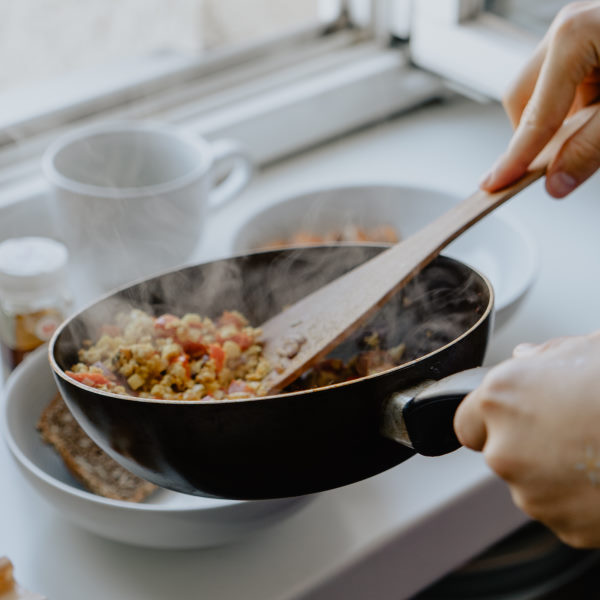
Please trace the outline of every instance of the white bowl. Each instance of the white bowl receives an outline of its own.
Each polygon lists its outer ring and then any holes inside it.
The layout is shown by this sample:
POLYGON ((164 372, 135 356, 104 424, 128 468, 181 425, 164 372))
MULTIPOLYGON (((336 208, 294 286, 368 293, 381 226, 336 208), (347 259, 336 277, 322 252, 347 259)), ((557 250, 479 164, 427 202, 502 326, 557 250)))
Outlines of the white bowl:
POLYGON ((43 409, 57 392, 49 365, 46 348, 40 348, 30 355, 9 377, 5 390, 3 408, 3 433, 9 449, 22 473, 35 490, 65 517, 87 530, 106 538, 135 545, 157 548, 198 548, 224 544, 241 538, 289 516, 309 502, 314 496, 262 501, 234 501, 196 497, 160 489, 143 503, 132 503, 108 499, 86 491, 71 475, 54 449, 42 441, 35 426, 43 409))
MULTIPOLYGON (((431 189, 394 185, 354 185, 321 189, 302 193, 273 203, 255 213, 232 234, 230 251, 235 254, 242 254, 263 247, 277 239, 288 239, 300 230, 322 235, 347 225, 355 225, 367 228, 390 224, 402 238, 406 238, 449 209, 460 200, 455 196, 431 189)), ((529 235, 520 224, 494 214, 488 216, 464 233, 444 250, 443 254, 458 259, 486 275, 494 286, 497 314, 520 299, 533 281, 537 267, 537 250, 529 235)))

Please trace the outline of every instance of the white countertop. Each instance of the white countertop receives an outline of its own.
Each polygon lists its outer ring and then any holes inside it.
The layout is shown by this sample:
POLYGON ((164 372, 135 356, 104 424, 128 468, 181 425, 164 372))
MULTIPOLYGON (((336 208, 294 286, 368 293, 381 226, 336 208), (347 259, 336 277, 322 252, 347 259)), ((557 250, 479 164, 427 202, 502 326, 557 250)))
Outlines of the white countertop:
MULTIPOLYGON (((17 579, 26 587, 43 593, 53 600, 78 600, 192 598, 264 600, 308 598, 314 599, 407 598, 524 522, 526 518, 512 505, 506 487, 487 468, 480 455, 464 449, 441 458, 414 457, 390 471, 354 485, 321 494, 297 514, 249 539, 224 547, 194 551, 163 551, 134 548, 101 539, 67 522, 35 494, 16 469, 5 445, 0 443, 0 471, 3 481, 0 497, 0 555, 7 554, 15 564, 17 579)), ((220 256, 231 225, 270 201, 322 185, 357 183, 397 183, 437 188, 465 196, 474 190, 478 178, 503 148, 509 134, 509 127, 500 107, 458 100, 432 105, 275 165, 259 175, 246 193, 212 220, 198 249, 199 261, 220 256)), ((541 259, 540 272, 518 312, 493 335, 486 363, 493 364, 508 356, 519 341, 541 341, 552 336, 586 332, 598 327, 597 299, 600 295, 600 278, 596 277, 600 252, 597 230, 600 219, 600 179, 596 178, 562 203, 547 197, 540 182, 499 210, 526 225, 539 247, 541 259)))

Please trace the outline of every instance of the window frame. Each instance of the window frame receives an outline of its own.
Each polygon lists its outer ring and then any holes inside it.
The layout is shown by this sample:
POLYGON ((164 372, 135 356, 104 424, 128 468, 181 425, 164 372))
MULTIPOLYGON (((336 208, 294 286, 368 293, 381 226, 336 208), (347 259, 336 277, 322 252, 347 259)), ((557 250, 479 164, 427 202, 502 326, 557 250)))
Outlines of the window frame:
POLYGON ((413 16, 411 32, 411 55, 415 64, 438 74, 450 81, 454 87, 464 88, 466 92, 498 100, 502 97, 508 85, 533 51, 539 41, 539 37, 501 17, 484 10, 484 0, 418 0, 413 3, 413 16))
POLYGON ((257 41, 228 48, 214 50, 200 56, 167 51, 154 53, 67 74, 54 80, 26 86, 0 93, 0 145, 10 141, 7 132, 14 138, 19 135, 23 137, 39 133, 97 112, 119 106, 125 102, 134 102, 173 86, 179 86, 188 81, 211 76, 237 66, 267 63, 265 68, 270 68, 269 56, 290 56, 290 49, 296 49, 298 61, 310 53, 309 44, 322 37, 328 27, 335 31, 336 21, 325 22, 311 23, 280 35, 257 41))
MULTIPOLYGON (((386 118, 447 93, 439 78, 411 66, 406 46, 390 48, 389 35, 376 31, 374 16, 363 27, 352 23, 353 13, 340 1, 340 19, 325 25, 318 23, 255 44, 215 52, 204 58, 195 58, 174 54, 153 55, 146 58, 67 77, 32 95, 46 101, 25 110, 19 106, 18 94, 0 96, 0 104, 10 109, 10 101, 21 110, 0 110, 0 210, 9 209, 26 200, 40 201, 47 193, 47 186, 41 177, 40 160, 45 148, 59 134, 73 127, 109 119, 158 119, 212 139, 220 137, 233 137, 245 144, 256 165, 261 166, 355 129, 386 118)), ((376 15, 376 0, 354 0, 354 10, 362 2, 362 14, 376 15)), ((385 2, 406 2, 410 0, 381 0, 385 2)), ((329 5, 330 15, 335 8, 329 5)))

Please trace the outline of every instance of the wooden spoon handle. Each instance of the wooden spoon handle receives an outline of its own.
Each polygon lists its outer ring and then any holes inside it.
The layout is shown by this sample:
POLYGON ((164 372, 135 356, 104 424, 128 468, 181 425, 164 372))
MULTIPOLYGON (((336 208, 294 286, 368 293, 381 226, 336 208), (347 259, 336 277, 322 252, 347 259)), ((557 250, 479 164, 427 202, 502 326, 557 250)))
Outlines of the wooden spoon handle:
POLYGON ((419 231, 297 302, 263 324, 264 354, 274 369, 264 381, 265 388, 274 393, 285 387, 316 362, 325 356, 353 331, 363 323, 383 304, 418 272, 434 259, 441 250, 468 228, 503 203, 541 177, 566 140, 589 119, 598 107, 592 106, 579 112, 566 122, 533 162, 528 172, 519 180, 497 192, 491 193, 478 190, 419 231))

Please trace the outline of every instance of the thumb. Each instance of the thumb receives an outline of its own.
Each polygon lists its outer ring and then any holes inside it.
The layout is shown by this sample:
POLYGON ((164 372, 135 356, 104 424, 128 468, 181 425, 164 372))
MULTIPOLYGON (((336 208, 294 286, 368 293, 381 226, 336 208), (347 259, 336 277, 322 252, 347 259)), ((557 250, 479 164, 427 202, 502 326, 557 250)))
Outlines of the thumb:
POLYGON ((562 198, 571 192, 593 174, 600 166, 600 110, 598 110, 580 129, 567 140, 548 169, 546 180, 546 188, 549 194, 556 198, 562 198))
POLYGON ((513 357, 518 358, 523 358, 534 354, 539 351, 539 346, 535 344, 531 343, 521 343, 516 346, 513 350, 513 357))
POLYGON ((480 406, 480 402, 477 389, 466 396, 459 405, 454 417, 454 429, 457 437, 462 445, 477 451, 483 450, 487 439, 487 429, 480 406))

